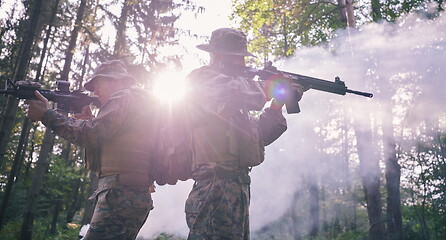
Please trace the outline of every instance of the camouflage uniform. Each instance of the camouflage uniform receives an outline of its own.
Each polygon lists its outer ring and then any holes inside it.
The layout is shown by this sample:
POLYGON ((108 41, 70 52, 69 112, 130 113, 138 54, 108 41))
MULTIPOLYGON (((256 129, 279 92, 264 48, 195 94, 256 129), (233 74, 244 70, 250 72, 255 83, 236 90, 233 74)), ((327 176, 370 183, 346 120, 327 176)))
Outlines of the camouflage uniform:
POLYGON ((135 239, 140 229, 146 220, 150 211, 153 207, 150 191, 147 190, 147 187, 129 186, 107 186, 107 183, 116 183, 116 175, 112 175, 101 178, 100 183, 97 190, 90 199, 97 198, 97 202, 87 235, 83 238, 84 240, 101 239, 135 239))
MULTIPOLYGON (((246 130, 238 125, 234 118, 248 118, 247 114, 241 113, 251 110, 261 110, 266 101, 264 93, 259 84, 251 79, 228 76, 211 67, 206 66, 193 71, 189 77, 195 99, 193 105, 201 109, 201 114, 196 117, 192 132, 193 158, 193 177, 195 183, 185 205, 186 221, 190 230, 188 240, 215 239, 249 239, 249 213, 250 187, 249 166, 243 166, 240 152, 245 151, 244 146, 240 144, 238 135, 233 133, 246 130)), ((255 123, 259 125, 261 136, 261 146, 257 146, 263 157, 263 147, 277 139, 286 129, 286 121, 280 110, 267 109, 255 123)))
POLYGON ((153 207, 149 186, 153 183, 151 173, 153 162, 153 152, 152 145, 154 140, 153 133, 155 128, 154 113, 154 99, 145 91, 136 87, 115 92, 101 108, 97 116, 91 120, 84 120, 68 117, 53 110, 46 110, 42 122, 59 136, 78 145, 86 148, 86 160, 87 168, 97 173, 99 177, 99 183, 98 188, 91 198, 97 198, 97 202, 88 232, 84 239, 90 240, 95 239, 135 239, 139 230, 145 221, 150 211, 153 207))

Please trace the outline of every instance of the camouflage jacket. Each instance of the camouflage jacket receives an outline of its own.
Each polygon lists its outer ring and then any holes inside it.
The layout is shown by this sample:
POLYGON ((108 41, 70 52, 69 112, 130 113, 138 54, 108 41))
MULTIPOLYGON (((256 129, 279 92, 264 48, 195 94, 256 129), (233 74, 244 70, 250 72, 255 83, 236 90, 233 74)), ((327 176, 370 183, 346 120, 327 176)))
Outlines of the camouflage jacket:
MULTIPOLYGON (((189 76, 189 81, 192 87, 193 105, 201 109, 202 114, 195 114, 197 119, 193 119, 194 124, 192 134, 194 149, 194 164, 193 169, 197 169, 204 165, 213 168, 217 166, 226 170, 231 170, 236 164, 231 164, 239 161, 244 145, 240 142, 241 138, 239 132, 247 132, 246 125, 242 124, 246 119, 254 119, 248 115, 248 111, 258 111, 262 110, 266 102, 266 97, 261 85, 257 81, 241 77, 234 77, 226 75, 211 67, 206 66, 195 70, 189 76)), ((268 108, 254 121, 260 131, 260 143, 259 150, 263 159, 263 147, 275 141, 287 128, 286 121, 282 114, 281 110, 274 110, 268 108)))
POLYGON ((154 135, 156 130, 156 118, 155 113, 157 105, 152 96, 142 89, 133 88, 115 92, 110 98, 100 109, 97 117, 90 120, 80 120, 72 117, 68 117, 53 110, 47 110, 44 115, 42 121, 44 125, 52 129, 54 133, 75 144, 86 148, 86 160, 87 168, 98 173, 99 176, 105 176, 114 174, 129 175, 135 175, 138 179, 146 178, 150 173, 153 160, 153 142, 155 139, 154 135))

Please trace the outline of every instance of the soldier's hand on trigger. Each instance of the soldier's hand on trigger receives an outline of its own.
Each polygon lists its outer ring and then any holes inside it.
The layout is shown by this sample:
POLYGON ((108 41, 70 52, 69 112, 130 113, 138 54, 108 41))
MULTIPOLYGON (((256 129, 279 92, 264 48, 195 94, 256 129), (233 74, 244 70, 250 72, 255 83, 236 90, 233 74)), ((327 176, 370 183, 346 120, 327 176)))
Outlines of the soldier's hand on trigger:
POLYGON ((85 120, 90 120, 94 118, 94 114, 93 116, 91 109, 89 105, 87 105, 83 107, 80 113, 77 113, 72 116, 76 118, 78 119, 85 120))
POLYGON ((293 83, 290 85, 292 89, 292 92, 295 96, 294 100, 300 101, 302 98, 304 92, 310 89, 308 88, 296 83, 293 83))
MULTIPOLYGON (((296 83, 293 83, 289 85, 291 91, 287 92, 290 94, 292 94, 292 101, 296 101, 299 102, 302 98, 304 92, 310 89, 308 88, 296 83)), ((285 105, 286 101, 279 101, 275 98, 273 98, 271 104, 271 108, 274 109, 280 109, 285 105)))
POLYGON ((265 63, 264 69, 267 70, 272 71, 276 71, 278 70, 277 67, 273 66, 273 65, 272 61, 269 61, 265 63))
POLYGON ((39 121, 41 120, 45 112, 49 109, 50 109, 49 101, 41 94, 37 90, 34 92, 37 99, 31 99, 25 100, 25 104, 28 104, 27 113, 27 117, 32 120, 39 121))

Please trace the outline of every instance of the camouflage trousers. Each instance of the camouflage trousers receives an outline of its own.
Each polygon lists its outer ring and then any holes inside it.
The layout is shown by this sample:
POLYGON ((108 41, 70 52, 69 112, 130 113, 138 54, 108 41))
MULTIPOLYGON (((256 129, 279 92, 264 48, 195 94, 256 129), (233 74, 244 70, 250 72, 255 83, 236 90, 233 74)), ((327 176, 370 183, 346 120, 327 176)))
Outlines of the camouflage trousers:
POLYGON ((97 198, 97 201, 91 221, 89 230, 83 240, 97 240, 101 239, 118 240, 132 240, 136 239, 138 232, 146 220, 151 209, 153 209, 153 202, 151 198, 151 194, 148 187, 126 186, 110 186, 107 184, 101 184, 101 179, 97 191, 90 198, 97 198))
POLYGON ((250 196, 249 181, 243 181, 237 178, 221 178, 214 176, 209 179, 201 180, 196 181, 185 205, 186 219, 190 231, 188 236, 188 240, 245 240, 249 239, 249 206, 250 196))

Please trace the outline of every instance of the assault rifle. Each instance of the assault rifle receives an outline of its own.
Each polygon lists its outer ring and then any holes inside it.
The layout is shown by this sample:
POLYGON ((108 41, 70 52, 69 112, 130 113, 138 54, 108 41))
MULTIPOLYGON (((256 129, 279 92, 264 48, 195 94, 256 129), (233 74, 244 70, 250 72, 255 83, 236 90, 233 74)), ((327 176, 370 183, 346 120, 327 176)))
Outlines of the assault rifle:
POLYGON ((77 113, 81 112, 83 106, 89 105, 91 103, 98 107, 102 106, 98 98, 89 96, 85 93, 81 92, 80 90, 72 91, 69 90, 70 84, 68 81, 57 81, 56 84, 58 88, 57 90, 53 91, 52 90, 40 89, 40 84, 35 82, 25 81, 18 81, 15 85, 9 78, 5 84, 5 88, 0 90, 0 94, 11 95, 19 99, 36 99, 34 91, 37 90, 46 98, 50 101, 57 103, 57 109, 63 111, 67 113, 77 113))
MULTIPOLYGON (((224 64, 224 72, 236 76, 241 76, 251 78, 258 76, 260 80, 274 82, 277 80, 283 82, 279 83, 280 91, 274 90, 276 92, 283 95, 282 98, 285 98, 287 113, 298 113, 299 111, 298 101, 294 101, 292 94, 292 90, 289 86, 296 83, 302 86, 306 89, 313 89, 326 92, 342 95, 349 93, 371 98, 374 97, 372 93, 357 91, 348 89, 344 82, 338 77, 336 77, 334 82, 298 74, 279 70, 272 66, 270 61, 262 70, 231 64, 224 64), (281 81, 285 79, 285 82, 281 81)), ((277 97, 275 92, 273 97, 277 97)))

